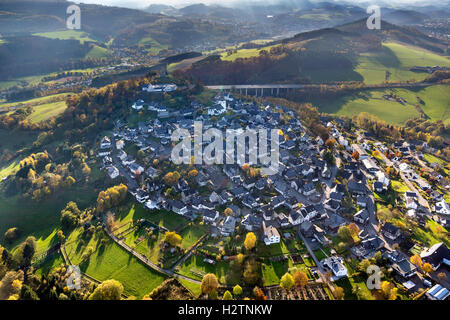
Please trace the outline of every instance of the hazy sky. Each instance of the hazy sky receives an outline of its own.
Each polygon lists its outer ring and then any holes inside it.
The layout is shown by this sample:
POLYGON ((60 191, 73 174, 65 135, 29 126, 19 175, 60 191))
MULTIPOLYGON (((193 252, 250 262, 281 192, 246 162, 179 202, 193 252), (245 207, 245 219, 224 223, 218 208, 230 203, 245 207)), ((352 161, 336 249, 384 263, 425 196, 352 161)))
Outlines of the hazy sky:
MULTIPOLYGON (((137 8, 141 8, 146 7, 151 4, 163 4, 175 6, 179 7, 184 6, 195 3, 215 4, 228 5, 237 2, 263 2, 267 3, 274 2, 278 2, 278 0, 74 0, 74 2, 89 3, 118 6, 137 8)), ((388 4, 418 4, 426 2, 430 4, 430 1, 418 0, 346 0, 345 2, 355 3, 388 4)), ((324 0, 309 0, 312 2, 319 2, 324 0)), ((326 1, 333 2, 333 0, 325 0, 326 1)), ((335 2, 343 2, 338 0, 335 2)), ((288 0, 281 0, 284 1, 290 1, 288 0)))

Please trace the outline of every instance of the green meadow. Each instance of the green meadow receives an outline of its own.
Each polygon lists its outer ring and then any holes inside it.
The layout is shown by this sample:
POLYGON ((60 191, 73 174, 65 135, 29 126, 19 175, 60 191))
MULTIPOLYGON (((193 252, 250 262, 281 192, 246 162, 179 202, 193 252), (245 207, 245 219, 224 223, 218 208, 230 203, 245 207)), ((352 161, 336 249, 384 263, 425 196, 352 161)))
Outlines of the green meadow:
POLYGON ((37 123, 43 121, 47 120, 58 115, 64 111, 67 107, 67 106, 65 101, 57 101, 59 102, 49 103, 45 104, 36 106, 35 105, 34 110, 32 113, 28 118, 32 121, 37 123))
POLYGON ((56 31, 48 32, 36 33, 32 35, 44 37, 52 39, 67 40, 79 40, 82 45, 85 41, 90 42, 94 42, 97 40, 92 39, 90 35, 87 33, 82 31, 74 30, 65 30, 61 31, 56 31))
POLYGON ((409 71, 412 66, 433 66, 437 65, 441 66, 450 67, 450 61, 447 57, 436 54, 421 48, 392 42, 390 43, 384 43, 381 52, 365 53, 358 57, 355 71, 362 76, 366 84, 375 84, 384 82, 386 71, 389 71, 391 74, 389 78, 390 81, 402 81, 414 79, 418 81, 424 80, 429 74, 409 71))
POLYGON ((114 279, 120 281, 124 287, 124 293, 130 296, 134 296, 139 299, 150 292, 164 281, 166 277, 146 266, 137 259, 111 240, 109 239, 103 246, 100 242, 100 238, 95 235, 89 240, 85 239, 86 244, 82 244, 81 239, 83 238, 81 234, 82 228, 78 228, 67 239, 68 244, 66 247, 66 251, 72 263, 80 266, 81 271, 94 278, 100 281, 104 281, 110 279, 114 279), (84 261, 81 258, 89 247, 93 248, 93 252, 90 256, 88 260, 84 261))
POLYGON ((396 101, 385 100, 382 96, 390 92, 386 89, 382 89, 366 91, 333 99, 314 99, 310 102, 317 107, 322 112, 344 116, 352 117, 362 112, 367 112, 375 115, 388 123, 395 124, 402 124, 407 120, 421 116, 414 106, 419 104, 424 113, 433 121, 442 120, 446 123, 450 123, 450 113, 449 109, 450 101, 450 94, 448 89, 449 85, 437 85, 415 90, 399 88, 391 90, 396 96, 404 98, 408 103, 402 104, 396 101), (424 102, 419 103, 417 96, 424 102))

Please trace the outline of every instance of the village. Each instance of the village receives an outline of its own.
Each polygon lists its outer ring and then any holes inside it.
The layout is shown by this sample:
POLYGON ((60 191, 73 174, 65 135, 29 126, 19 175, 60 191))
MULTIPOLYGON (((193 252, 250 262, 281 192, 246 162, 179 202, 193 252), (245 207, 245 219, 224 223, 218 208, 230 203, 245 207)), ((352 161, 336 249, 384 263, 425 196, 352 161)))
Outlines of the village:
MULTIPOLYGON (((347 130, 342 119, 323 116, 319 120, 328 128, 330 137, 325 141, 315 136, 302 123, 295 112, 285 107, 244 101, 228 93, 218 93, 209 107, 194 101, 190 106, 174 109, 157 102, 138 100, 130 108, 144 120, 132 126, 124 119, 116 119, 113 134, 99 137, 98 152, 102 165, 111 180, 124 180, 132 196, 151 214, 171 211, 196 225, 201 224, 208 236, 200 239, 169 267, 175 274, 191 255, 198 255, 209 270, 214 270, 216 263, 232 259, 236 252, 221 255, 205 253, 211 245, 203 246, 202 241, 215 244, 225 242, 239 251, 242 240, 238 234, 255 233, 258 238, 257 254, 261 254, 265 260, 296 267, 303 263, 311 285, 330 283, 321 294, 333 290, 334 285, 343 287, 349 295, 371 290, 367 287, 364 266, 375 264, 383 268, 383 273, 405 297, 425 297, 435 300, 445 300, 450 294, 448 267, 450 256, 447 238, 431 246, 422 241, 417 230, 447 228, 450 224, 450 208, 447 195, 450 191, 450 183, 444 178, 448 174, 438 162, 431 162, 428 155, 434 151, 423 141, 401 141, 391 144, 379 141, 370 134, 357 129, 347 130), (192 132, 194 121, 202 121, 203 128, 234 129, 278 129, 280 139, 279 168, 277 175, 262 176, 260 168, 246 164, 170 165, 173 132, 181 127, 192 132), (432 265, 430 270, 423 265, 432 265)), ((141 89, 147 92, 170 92, 178 89, 174 84, 151 84, 141 89)), ((272 299, 274 281, 263 280, 272 299)), ((190 273, 192 279, 201 279, 199 271, 191 268, 190 273)), ((254 146, 249 146, 246 152, 252 152, 254 146)), ((189 271, 181 275, 189 278, 189 271)))

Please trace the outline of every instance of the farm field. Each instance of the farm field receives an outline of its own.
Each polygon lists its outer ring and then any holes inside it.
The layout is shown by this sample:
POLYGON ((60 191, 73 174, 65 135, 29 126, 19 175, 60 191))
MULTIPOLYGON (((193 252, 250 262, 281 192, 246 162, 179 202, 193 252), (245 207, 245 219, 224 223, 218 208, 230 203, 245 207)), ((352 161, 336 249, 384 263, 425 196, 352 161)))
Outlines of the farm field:
POLYGON ((32 35, 44 37, 52 39, 69 40, 79 40, 82 45, 85 42, 94 42, 97 40, 92 39, 90 35, 87 33, 82 31, 72 30, 65 30, 61 31, 57 31, 49 32, 36 33, 32 35))
POLYGON ((32 121, 36 123, 49 119, 58 115, 63 112, 67 107, 66 102, 64 101, 57 101, 59 102, 50 103, 39 105, 34 107, 34 111, 33 112, 28 118, 32 121))
POLYGON ((393 89, 392 92, 398 97, 404 98, 408 104, 402 104, 396 101, 384 100, 382 96, 389 93, 389 90, 373 90, 334 99, 315 99, 310 102, 317 107, 322 112, 344 116, 352 117, 362 112, 366 112, 375 115, 388 123, 395 124, 403 124, 406 120, 419 117, 419 113, 416 109, 414 105, 419 104, 424 112, 432 121, 442 120, 446 123, 450 123, 450 114, 447 107, 450 103, 450 96, 447 85, 438 85, 414 90, 410 90, 399 88, 393 89), (417 97, 421 98, 423 105, 418 102, 417 97))
POLYGON ((233 53, 229 56, 227 52, 221 53, 221 59, 225 61, 233 61, 237 59, 238 58, 247 58, 251 57, 258 56, 262 50, 271 51, 269 50, 273 47, 277 46, 279 45, 276 45, 272 46, 268 46, 259 48, 245 49, 238 49, 236 53, 233 53))
POLYGON ((174 230, 177 227, 186 223, 187 223, 187 219, 175 213, 162 210, 156 210, 151 212, 144 208, 141 204, 137 203, 131 203, 128 208, 124 211, 118 214, 117 219, 119 225, 128 222, 135 221, 141 219, 145 219, 155 224, 166 228, 170 230, 174 230))
MULTIPOLYGON (((66 251, 72 263, 80 265, 81 271, 100 281, 111 279, 119 280, 124 287, 125 294, 134 296, 139 299, 159 285, 166 279, 166 277, 149 268, 138 261, 135 257, 131 255, 110 239, 104 245, 100 244, 100 239, 94 235, 84 246, 78 241, 66 247, 66 251), (94 249, 87 261, 82 261, 81 257, 88 247, 92 247, 94 249)), ((81 228, 74 231, 68 238, 68 242, 74 241, 80 237, 81 228)))
POLYGON ((88 205, 92 204, 95 200, 97 194, 92 189, 80 188, 75 188, 68 192, 62 192, 51 196, 37 205, 34 201, 28 199, 25 201, 19 196, 7 196, 0 193, 0 235, 4 234, 6 230, 12 227, 17 227, 23 236, 8 247, 12 248, 19 244, 28 235, 32 235, 36 237, 39 251, 44 250, 52 243, 55 233, 55 228, 59 228, 60 218, 60 212, 65 206, 67 202, 74 201, 78 204, 79 208, 83 208, 88 205))
POLYGON ((369 91, 361 94, 341 97, 336 99, 323 99, 311 101, 313 105, 317 106, 320 112, 335 114, 342 116, 352 117, 362 112, 366 112, 375 115, 380 118, 380 119, 392 124, 402 124, 409 119, 419 117, 419 113, 414 106, 407 105, 403 105, 397 102, 385 100, 381 99, 382 91, 369 91))
POLYGON ((424 49, 397 43, 389 42, 391 43, 384 43, 382 52, 368 53, 362 55, 357 59, 357 63, 355 70, 363 77, 365 84, 372 84, 381 83, 385 81, 386 70, 391 73, 389 81, 401 81, 414 79, 420 81, 427 77, 429 73, 421 73, 409 71, 412 66, 441 66, 450 67, 450 60, 446 57, 431 52, 424 49))
POLYGON ((94 45, 90 51, 86 54, 85 58, 103 58, 109 56, 111 53, 112 52, 108 49, 95 45, 94 45))
POLYGON ((25 100, 17 102, 8 102, 0 103, 0 108, 6 108, 27 104, 43 104, 47 102, 52 99, 59 99, 64 100, 68 95, 69 97, 70 93, 59 93, 61 94, 50 95, 42 97, 25 100))

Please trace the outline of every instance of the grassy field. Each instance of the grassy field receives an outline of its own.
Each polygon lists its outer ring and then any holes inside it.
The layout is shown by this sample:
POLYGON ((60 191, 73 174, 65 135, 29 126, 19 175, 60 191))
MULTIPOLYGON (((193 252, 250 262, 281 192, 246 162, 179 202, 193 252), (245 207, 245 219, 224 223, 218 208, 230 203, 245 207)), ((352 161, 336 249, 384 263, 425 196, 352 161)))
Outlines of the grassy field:
POLYGON ((90 35, 87 33, 82 31, 72 30, 65 30, 61 31, 47 32, 33 34, 33 35, 38 36, 44 37, 52 39, 69 40, 79 40, 82 45, 85 41, 89 42, 94 42, 97 40, 92 39, 90 35))
POLYGON ((406 193, 404 192, 411 191, 409 189, 403 181, 397 180, 391 180, 392 189, 397 192, 402 193, 406 193))
POLYGON ((407 120, 412 118, 419 117, 419 113, 414 106, 408 105, 403 105, 397 102, 382 99, 381 96, 386 92, 383 90, 375 90, 366 92, 358 94, 350 95, 334 99, 317 99, 310 102, 317 107, 322 112, 344 116, 352 117, 362 112, 366 112, 378 116, 380 119, 392 124, 402 124, 407 120))
POLYGON ((251 57, 258 56, 262 50, 270 51, 271 48, 279 45, 275 45, 273 46, 268 46, 259 48, 245 49, 238 49, 236 53, 233 53, 229 56, 227 52, 222 53, 221 55, 221 59, 225 61, 233 61, 237 59, 238 58, 247 58, 251 57))
POLYGON ((230 278, 230 267, 228 262, 222 261, 217 262, 214 266, 206 263, 202 260, 205 258, 201 255, 193 255, 188 258, 186 262, 180 266, 180 269, 178 273, 198 280, 202 280, 204 274, 209 273, 214 273, 217 277, 220 283, 226 283, 232 285, 238 284, 241 278, 236 277, 230 278))
POLYGON ((108 49, 95 45, 94 45, 90 51, 86 54, 85 58, 103 58, 109 56, 111 53, 112 52, 108 49))
POLYGON ((16 227, 20 230, 22 237, 7 247, 12 248, 23 241, 26 236, 31 235, 35 236, 38 242, 38 250, 45 250, 54 240, 55 228, 59 228, 60 218, 60 212, 65 206, 67 202, 74 201, 78 204, 79 208, 83 208, 95 202, 97 194, 94 190, 85 188, 76 188, 76 187, 67 192, 62 192, 51 196, 47 199, 39 203, 37 203, 29 199, 24 199, 19 196, 7 196, 0 193, 0 238, 3 243, 3 235, 8 228, 16 227))
POLYGON ((429 74, 409 71, 412 66, 434 66, 436 65, 450 67, 450 61, 447 57, 438 55, 424 49, 397 43, 384 43, 382 52, 367 53, 360 56, 357 60, 357 64, 355 71, 362 75, 365 83, 370 84, 381 83, 385 81, 385 74, 388 70, 391 74, 389 80, 392 81, 409 80, 414 79, 420 81, 426 78, 429 74))
POLYGON ((1 179, 15 173, 19 168, 19 163, 17 160, 13 160, 9 165, 6 165, 2 167, 0 167, 0 179, 1 179))
POLYGON ((72 263, 80 265, 81 271, 101 281, 112 279, 120 281, 124 287, 125 294, 134 296, 140 299, 164 281, 166 277, 160 274, 144 265, 137 259, 111 240, 105 245, 100 245, 98 237, 93 237, 83 246, 80 242, 80 233, 81 229, 77 229, 68 237, 68 242, 78 240, 72 244, 68 246, 66 251, 72 263), (84 262, 80 258, 88 247, 92 247, 94 251, 88 260, 84 262))
POLYGON ((68 95, 71 95, 68 93, 62 93, 58 94, 41 97, 17 102, 6 102, 0 103, 0 108, 5 108, 17 106, 23 104, 43 104, 48 102, 49 100, 54 99, 60 99, 64 100, 68 95))
POLYGON ((118 223, 121 224, 131 221, 141 219, 145 219, 151 221, 151 222, 164 227, 170 230, 173 230, 177 227, 183 224, 187 223, 187 219, 173 212, 163 211, 155 211, 151 212, 144 208, 141 204, 137 203, 131 203, 128 210, 120 213, 117 217, 118 223))
POLYGON ((167 50, 168 48, 168 46, 162 44, 150 37, 144 37, 137 43, 140 45, 149 46, 151 47, 146 50, 149 54, 154 55, 158 55, 161 50, 167 50))
POLYGON ((415 90, 409 90, 401 88, 393 89, 393 91, 396 95, 401 97, 410 103, 415 104, 419 104, 425 114, 433 121, 442 120, 446 124, 450 123, 450 85, 435 85, 415 90), (424 102, 422 103, 418 103, 417 96, 424 102))
POLYGON ((37 106, 34 107, 34 111, 33 112, 28 118, 32 121, 37 123, 48 119, 56 116, 63 112, 67 107, 66 102, 64 101, 59 101, 57 102, 44 104, 37 106))
POLYGON ((400 88, 392 89, 392 92, 398 97, 404 98, 408 104, 402 104, 396 101, 382 99, 382 95, 389 94, 389 90, 385 89, 380 89, 362 92, 333 99, 314 99, 310 102, 317 107, 322 112, 352 117, 362 112, 367 112, 375 115, 388 123, 395 124, 402 124, 409 119, 419 117, 419 113, 415 107, 418 103, 426 115, 433 121, 442 120, 446 123, 450 123, 450 112, 448 107, 450 103, 449 85, 436 85, 416 90, 412 90, 400 88), (419 97, 424 102, 419 104, 417 97, 419 97))

